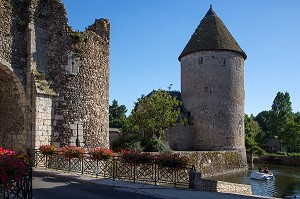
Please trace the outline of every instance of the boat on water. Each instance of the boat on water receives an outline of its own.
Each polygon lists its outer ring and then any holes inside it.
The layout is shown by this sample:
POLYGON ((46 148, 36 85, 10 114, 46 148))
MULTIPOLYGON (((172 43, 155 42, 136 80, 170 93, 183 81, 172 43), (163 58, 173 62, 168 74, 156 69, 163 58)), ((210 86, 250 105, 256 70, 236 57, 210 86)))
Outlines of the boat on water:
POLYGON ((274 178, 274 175, 271 173, 267 173, 255 172, 251 174, 251 178, 253 179, 264 180, 270 180, 274 178))

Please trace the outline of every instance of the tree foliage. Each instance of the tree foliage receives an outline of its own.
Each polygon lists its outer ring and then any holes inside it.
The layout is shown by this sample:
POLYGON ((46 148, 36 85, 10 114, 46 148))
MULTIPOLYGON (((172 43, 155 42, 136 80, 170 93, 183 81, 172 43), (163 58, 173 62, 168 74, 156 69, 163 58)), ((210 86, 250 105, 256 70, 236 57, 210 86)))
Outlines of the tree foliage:
MULTIPOLYGON (((294 152, 300 151, 300 133, 299 135, 300 129, 300 112, 292 113, 292 104, 290 100, 290 96, 288 92, 282 93, 284 92, 278 92, 273 102, 271 110, 267 111, 263 111, 258 114, 254 119, 261 127, 262 131, 256 134, 255 140, 258 146, 262 148, 266 148, 265 144, 270 136, 273 135, 278 136, 278 140, 282 142, 285 147, 290 151, 296 151, 294 152)), ((246 147, 252 146, 251 144, 252 142, 248 140, 249 138, 246 137, 246 147)), ((246 129, 246 122, 245 124, 245 131, 246 129)))
POLYGON ((252 115, 249 117, 246 113, 244 117, 245 133, 245 144, 247 151, 251 153, 260 154, 265 153, 265 152, 258 144, 258 140, 259 142, 261 138, 260 137, 263 133, 260 126, 258 122, 254 120, 254 116, 252 115))
POLYGON ((274 135, 278 135, 282 134, 285 130, 287 124, 291 122, 293 120, 293 116, 291 104, 290 97, 288 92, 282 93, 283 92, 278 92, 273 102, 271 111, 270 120, 270 130, 273 136, 274 135))
POLYGON ((294 121, 299 124, 300 124, 300 112, 296 112, 294 115, 294 121))
POLYGON ((300 124, 293 121, 286 125, 285 131, 281 132, 280 136, 279 134, 281 140, 284 145, 285 146, 287 147, 289 151, 295 151, 299 152, 300 150, 300 124))
POLYGON ((148 96, 143 96, 138 100, 130 118, 131 122, 138 127, 139 131, 143 133, 144 137, 151 137, 154 135, 158 138, 164 138, 164 130, 175 125, 177 123, 180 113, 180 107, 181 103, 176 97, 172 97, 168 92, 159 89, 148 96))
POLYGON ((125 105, 121 105, 119 106, 118 102, 115 100, 113 100, 112 103, 113 104, 109 106, 109 127, 116 128, 123 128, 124 125, 126 121, 126 114, 127 110, 125 105))
POLYGON ((263 111, 258 114, 257 115, 254 119, 256 121, 257 121, 260 126, 262 130, 262 131, 267 132, 271 131, 270 130, 270 123, 271 111, 263 111))

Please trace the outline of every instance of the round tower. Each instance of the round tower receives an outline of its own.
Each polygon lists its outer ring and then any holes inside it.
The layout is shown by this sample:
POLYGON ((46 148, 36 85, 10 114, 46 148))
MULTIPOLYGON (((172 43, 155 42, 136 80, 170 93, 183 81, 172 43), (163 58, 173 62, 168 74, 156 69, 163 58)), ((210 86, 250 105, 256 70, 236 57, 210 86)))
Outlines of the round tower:
POLYGON ((247 57, 244 51, 242 50, 211 6, 204 18, 202 20, 184 49, 178 58, 181 64, 181 81, 182 101, 184 106, 190 113, 190 121, 193 134, 193 150, 245 150, 244 137, 244 61, 247 57))

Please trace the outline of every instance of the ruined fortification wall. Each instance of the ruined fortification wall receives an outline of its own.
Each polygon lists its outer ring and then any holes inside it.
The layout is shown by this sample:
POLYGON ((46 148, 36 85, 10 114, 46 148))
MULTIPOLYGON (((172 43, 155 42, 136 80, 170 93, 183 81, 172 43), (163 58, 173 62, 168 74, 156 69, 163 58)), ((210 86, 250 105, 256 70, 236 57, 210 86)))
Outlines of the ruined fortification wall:
MULTIPOLYGON (((54 144, 59 147, 75 143, 78 128, 81 146, 89 147, 98 146, 108 146, 108 142, 109 66, 110 25, 108 20, 104 19, 97 20, 84 32, 76 32, 69 26, 64 6, 60 0, 30 0, 26 1, 0 0, 0 59, 11 67, 10 76, 7 76, 7 66, 0 63, 0 84, 4 98, 0 103, 1 113, 0 126, 5 124, 2 118, 8 114, 17 115, 17 109, 24 110, 21 117, 17 117, 13 123, 23 127, 22 134, 26 139, 22 143, 28 147, 37 147, 43 144, 54 144), (8 90, 16 91, 9 95, 4 95, 8 90)), ((8 126, 0 129, 0 139, 8 131, 8 126)), ((13 131, 18 132, 21 127, 16 127, 13 131)), ((2 138, 0 142, 6 142, 7 138, 2 138)))
POLYGON ((27 105, 25 97, 25 85, 26 80, 24 77, 26 70, 26 47, 25 32, 27 19, 26 14, 26 9, 27 5, 26 2, 20 1, 4 0, 0 0, 0 76, 0 133, 0 146, 11 149, 20 150, 26 148, 27 139, 26 134, 27 127, 25 121, 27 117, 26 111, 30 109, 27 105))
POLYGON ((182 100, 186 110, 190 112, 191 127, 193 132, 193 150, 221 150, 244 149, 244 64, 244 60, 240 54, 230 51, 202 51, 189 54, 181 58, 181 80, 182 100))
POLYGON ((0 146, 6 148, 12 149, 19 150, 26 148, 25 144, 27 140, 26 136, 25 115, 26 104, 24 102, 24 95, 20 95, 18 87, 22 87, 22 85, 15 82, 17 78, 16 76, 13 76, 12 71, 8 70, 5 65, 0 64, 0 85, 6 85, 0 87, 0 127, 0 146))
MULTIPOLYGON (((101 26, 97 27, 99 34, 91 31, 82 32, 74 32, 68 25, 65 9, 62 3, 58 1, 44 1, 34 0, 32 8, 33 24, 34 28, 33 33, 37 58, 35 63, 37 72, 35 76, 36 89, 38 93, 57 96, 53 98, 54 110, 54 117, 52 117, 53 135, 52 141, 58 146, 74 144, 77 136, 77 123, 79 123, 79 135, 81 146, 91 147, 94 146, 108 146, 108 95, 109 73, 109 36, 109 22, 106 20, 99 20, 106 26, 101 26), (43 74, 45 81, 43 80, 43 74)), ((39 141, 44 144, 45 139, 39 141)), ((50 135, 48 131, 47 135, 50 135)))
POLYGON ((27 45, 25 37, 26 32, 25 32, 28 19, 27 14, 27 5, 26 1, 2 0, 0 0, 0 58, 11 64, 11 66, 16 74, 20 79, 23 83, 24 71, 26 67, 26 49, 27 45))

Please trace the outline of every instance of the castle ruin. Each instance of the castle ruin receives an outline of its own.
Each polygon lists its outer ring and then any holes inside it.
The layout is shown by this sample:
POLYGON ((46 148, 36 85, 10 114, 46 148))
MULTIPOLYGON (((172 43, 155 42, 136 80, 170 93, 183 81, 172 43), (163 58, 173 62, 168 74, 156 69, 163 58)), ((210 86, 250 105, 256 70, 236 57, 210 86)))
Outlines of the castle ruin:
POLYGON ((108 125, 109 97, 109 64, 110 42, 110 22, 105 19, 98 19, 83 32, 75 32, 68 24, 65 8, 60 0, 0 0, 0 125, 0 147, 16 150, 24 150, 28 148, 36 148, 44 144, 51 144, 59 147, 77 144, 88 149, 97 146, 108 147, 109 129, 108 125))

